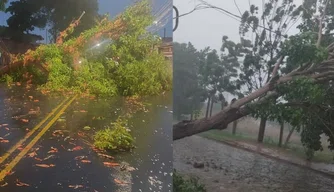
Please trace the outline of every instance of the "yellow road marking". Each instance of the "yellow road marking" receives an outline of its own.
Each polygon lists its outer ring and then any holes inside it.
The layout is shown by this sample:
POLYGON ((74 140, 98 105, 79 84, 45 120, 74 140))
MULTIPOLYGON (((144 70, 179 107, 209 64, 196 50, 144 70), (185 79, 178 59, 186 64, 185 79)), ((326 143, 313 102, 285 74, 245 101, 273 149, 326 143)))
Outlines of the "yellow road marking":
POLYGON ((42 131, 38 133, 34 139, 15 157, 6 167, 6 168, 1 171, 0 174, 0 181, 2 181, 6 176, 16 165, 28 152, 37 142, 45 133, 58 119, 62 114, 69 106, 74 100, 77 96, 74 96, 56 115, 42 130, 42 131))
POLYGON ((28 133, 25 136, 25 137, 20 140, 12 147, 2 156, 0 158, 0 164, 4 162, 17 148, 21 145, 35 132, 56 112, 59 108, 63 106, 65 102, 69 100, 69 98, 67 98, 61 103, 54 109, 38 124, 28 133))

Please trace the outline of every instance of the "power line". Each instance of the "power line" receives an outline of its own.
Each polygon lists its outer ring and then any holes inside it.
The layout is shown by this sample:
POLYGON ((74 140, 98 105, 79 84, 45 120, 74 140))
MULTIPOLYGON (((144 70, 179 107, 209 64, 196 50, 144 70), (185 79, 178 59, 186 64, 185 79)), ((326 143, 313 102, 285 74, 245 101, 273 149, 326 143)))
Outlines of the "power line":
MULTIPOLYGON (((172 19, 180 19, 178 18, 186 16, 196 11, 204 9, 213 9, 217 10, 225 15, 227 15, 232 18, 240 22, 241 21, 237 19, 242 19, 242 17, 227 10, 223 8, 218 7, 210 4, 204 1, 200 1, 202 2, 202 4, 196 5, 194 9, 186 13, 182 14, 178 15, 180 16, 176 16, 172 19)), ((259 25, 257 26, 273 33, 279 35, 277 36, 281 36, 286 37, 286 36, 281 34, 266 27, 261 25, 259 25)))

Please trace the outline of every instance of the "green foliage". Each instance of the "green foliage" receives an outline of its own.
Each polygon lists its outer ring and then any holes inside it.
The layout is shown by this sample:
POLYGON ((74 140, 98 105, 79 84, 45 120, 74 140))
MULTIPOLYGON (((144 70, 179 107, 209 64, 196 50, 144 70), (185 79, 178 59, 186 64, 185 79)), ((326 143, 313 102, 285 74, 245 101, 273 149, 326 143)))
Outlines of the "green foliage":
POLYGON ((112 123, 112 127, 107 127, 106 129, 98 131, 95 135, 94 138, 94 144, 97 148, 102 149, 110 150, 118 152, 121 151, 128 151, 130 150, 134 147, 133 142, 134 144, 134 140, 133 138, 129 132, 127 126, 127 121, 126 119, 118 118, 115 123, 112 123))
POLYGON ((206 192, 206 190, 203 185, 199 184, 198 179, 196 178, 185 179, 180 175, 177 173, 175 169, 174 168, 173 175, 173 192, 206 192))
POLYGON ((7 75, 2 76, 0 80, 2 82, 6 82, 7 86, 10 86, 14 81, 12 77, 6 74, 7 75))
POLYGON ((252 115, 256 118, 266 115, 269 120, 277 120, 280 122, 285 122, 296 128, 297 131, 301 133, 301 141, 306 149, 306 154, 310 159, 315 151, 323 150, 320 139, 322 134, 328 135, 330 144, 329 149, 334 150, 334 140, 333 117, 331 107, 334 103, 334 100, 332 96, 334 91, 331 84, 316 84, 310 79, 303 77, 299 77, 288 83, 278 86, 276 90, 280 96, 279 98, 273 98, 268 100, 260 105, 254 105, 250 104, 249 107, 253 110, 252 115))
POLYGON ((49 71, 50 69, 50 73, 48 75, 48 80, 45 86, 52 91, 64 90, 65 89, 69 88, 70 86, 72 75, 72 69, 65 64, 63 63, 61 59, 55 57, 54 59, 49 60, 50 64, 49 71))
POLYGON ((92 94, 101 96, 105 96, 116 95, 117 91, 117 89, 116 85, 114 81, 108 77, 104 67, 102 63, 93 63, 83 62, 81 68, 80 66, 79 70, 74 72, 74 76, 75 78, 74 83, 74 87, 78 88, 82 92, 87 91, 92 94))
MULTIPOLYGON (((163 56, 157 53, 144 53, 145 57, 140 56, 142 51, 139 48, 137 53, 136 50, 132 50, 134 54, 125 54, 128 58, 120 59, 120 61, 116 63, 112 61, 108 63, 112 70, 111 74, 117 83, 118 91, 121 95, 129 96, 132 95, 153 95, 162 93, 165 90, 171 90, 172 79, 171 77, 172 72, 170 67, 169 69, 169 63, 166 62, 163 56), (130 58, 134 56, 139 56, 139 58, 130 58)), ((119 50, 122 50, 123 45, 121 45, 119 50)))
POLYGON ((322 47, 317 48, 316 43, 317 39, 317 35, 312 32, 307 32, 292 36, 291 35, 287 42, 286 40, 282 46, 282 55, 286 55, 288 58, 286 67, 282 71, 286 73, 298 67, 308 63, 318 63, 322 61, 328 57, 328 53, 326 49, 322 47))
MULTIPOLYGON (((20 59, 27 63, 34 61, 40 62, 35 65, 46 64, 42 66, 48 70, 48 74, 44 77, 39 74, 38 67, 33 67, 33 70, 29 72, 41 86, 42 89, 53 91, 63 91, 72 90, 102 96, 110 96, 119 95, 126 96, 139 95, 141 96, 161 94, 162 92, 171 90, 172 86, 172 66, 165 59, 154 47, 161 45, 161 39, 150 33, 146 29, 151 23, 152 19, 150 6, 147 1, 141 1, 135 6, 128 8, 121 17, 126 21, 125 32, 119 34, 113 31, 112 32, 120 36, 103 46, 97 48, 100 50, 93 50, 90 46, 92 40, 97 40, 101 41, 105 40, 103 34, 105 29, 115 24, 107 20, 83 32, 82 36, 65 41, 62 45, 49 44, 39 46, 36 51, 29 52, 20 59), (80 53, 77 59, 75 49, 80 53), (95 39, 97 35, 101 39, 95 39), (93 53, 90 56, 87 52, 93 53)), ((24 71, 16 71, 19 76, 30 67, 23 67, 24 71)))
POLYGON ((200 63, 203 58, 203 54, 195 49, 195 47, 190 43, 186 44, 182 44, 174 42, 173 46, 174 56, 174 64, 173 95, 173 114, 176 119, 180 121, 182 114, 190 114, 194 113, 202 108, 201 101, 205 99, 206 91, 201 84, 200 73, 200 63))

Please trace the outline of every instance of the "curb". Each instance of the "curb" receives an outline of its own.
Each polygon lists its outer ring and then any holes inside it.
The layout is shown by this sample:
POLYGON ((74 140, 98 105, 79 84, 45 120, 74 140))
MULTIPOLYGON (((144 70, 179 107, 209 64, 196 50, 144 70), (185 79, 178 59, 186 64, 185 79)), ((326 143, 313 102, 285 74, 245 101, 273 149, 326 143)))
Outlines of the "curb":
POLYGON ((265 157, 271 159, 285 163, 296 166, 316 172, 332 179, 334 179, 334 173, 313 168, 309 166, 299 163, 298 163, 284 159, 271 155, 261 151, 258 151, 244 147, 241 145, 235 142, 231 141, 226 141, 217 140, 201 136, 199 137, 201 137, 218 143, 230 146, 236 148, 253 153, 255 153, 265 157))

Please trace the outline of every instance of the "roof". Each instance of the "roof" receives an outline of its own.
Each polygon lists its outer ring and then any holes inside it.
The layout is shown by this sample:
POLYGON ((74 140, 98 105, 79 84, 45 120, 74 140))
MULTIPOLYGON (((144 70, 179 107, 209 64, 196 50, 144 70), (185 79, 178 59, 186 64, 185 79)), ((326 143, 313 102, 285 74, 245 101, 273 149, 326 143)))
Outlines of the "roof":
POLYGON ((161 47, 163 47, 172 46, 173 40, 173 38, 171 37, 165 37, 163 38, 162 39, 162 43, 161 47))
POLYGON ((173 38, 171 37, 163 37, 162 39, 163 43, 172 43, 173 42, 173 38))

